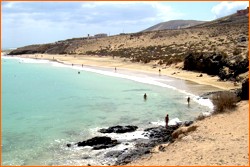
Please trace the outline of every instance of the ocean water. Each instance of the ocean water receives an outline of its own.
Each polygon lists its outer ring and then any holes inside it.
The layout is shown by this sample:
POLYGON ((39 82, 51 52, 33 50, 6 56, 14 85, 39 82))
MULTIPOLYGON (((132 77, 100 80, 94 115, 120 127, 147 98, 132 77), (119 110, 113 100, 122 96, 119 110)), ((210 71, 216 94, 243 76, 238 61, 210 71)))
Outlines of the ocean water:
MULTIPOLYGON (((118 136, 112 135, 120 140, 126 140, 143 137, 141 133, 144 128, 159 125, 164 125, 164 117, 168 113, 173 124, 175 120, 185 121, 193 119, 202 112, 211 112, 213 107, 211 103, 208 99, 201 99, 198 95, 214 88, 195 84, 187 81, 179 80, 164 76, 159 76, 150 74, 138 73, 118 69, 116 73, 113 69, 70 66, 44 60, 37 60, 16 58, 2 57, 2 165, 86 165, 90 163, 94 165, 100 165, 102 160, 93 158, 101 155, 101 151, 90 152, 90 148, 67 148, 66 144, 85 140, 100 134, 96 131, 100 128, 117 125, 135 125, 139 127, 138 131, 133 133, 118 136), (191 104, 187 106, 186 97, 191 96, 191 104), (146 102, 143 98, 145 92, 148 96, 146 102), (82 158, 87 156, 94 156, 91 158, 82 158)), ((119 146, 113 149, 122 149, 123 146, 119 146)))

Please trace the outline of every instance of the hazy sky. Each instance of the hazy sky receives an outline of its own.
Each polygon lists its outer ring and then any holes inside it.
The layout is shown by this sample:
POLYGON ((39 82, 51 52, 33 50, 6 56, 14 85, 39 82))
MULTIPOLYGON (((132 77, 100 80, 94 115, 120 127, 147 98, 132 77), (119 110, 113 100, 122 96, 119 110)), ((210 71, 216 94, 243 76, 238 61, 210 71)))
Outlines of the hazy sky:
POLYGON ((207 21, 234 13, 236 10, 246 8, 248 5, 248 1, 244 2, 2 2, 2 48, 13 48, 33 44, 47 43, 70 38, 87 36, 87 34, 93 35, 99 33, 106 33, 112 35, 124 32, 125 33, 137 32, 145 29, 158 23, 178 19, 203 20, 207 21))

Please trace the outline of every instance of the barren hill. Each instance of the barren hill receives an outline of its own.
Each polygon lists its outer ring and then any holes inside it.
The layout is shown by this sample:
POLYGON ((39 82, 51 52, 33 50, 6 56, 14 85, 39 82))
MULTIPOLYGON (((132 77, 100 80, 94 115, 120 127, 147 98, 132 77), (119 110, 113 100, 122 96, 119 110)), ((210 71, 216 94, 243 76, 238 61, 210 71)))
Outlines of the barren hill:
POLYGON ((248 14, 238 14, 236 13, 234 14, 220 18, 209 22, 205 22, 205 23, 194 26, 195 27, 207 27, 212 26, 225 25, 240 24, 244 23, 248 24, 248 14))
POLYGON ((48 44, 27 46, 16 49, 10 53, 12 55, 36 53, 59 54, 72 54, 76 57, 80 57, 84 55, 94 55, 120 57, 135 62, 147 63, 151 62, 163 66, 184 62, 184 67, 188 70, 192 70, 205 72, 212 68, 216 71, 211 75, 220 75, 222 79, 234 79, 244 72, 248 71, 248 15, 239 15, 235 14, 226 17, 185 29, 152 31, 118 35, 100 38, 75 38, 48 44), (197 63, 193 63, 193 61, 198 61, 197 63))
POLYGON ((142 31, 143 32, 153 31, 160 30, 175 29, 179 29, 191 27, 199 24, 205 23, 205 21, 189 20, 173 20, 165 22, 164 22, 157 24, 142 31))

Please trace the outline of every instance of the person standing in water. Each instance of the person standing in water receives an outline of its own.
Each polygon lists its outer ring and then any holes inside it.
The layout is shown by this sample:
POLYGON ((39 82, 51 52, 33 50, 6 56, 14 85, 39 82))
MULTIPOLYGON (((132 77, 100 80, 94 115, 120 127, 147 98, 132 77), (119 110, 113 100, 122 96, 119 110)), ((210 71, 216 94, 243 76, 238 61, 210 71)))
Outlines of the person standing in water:
POLYGON ((190 97, 188 97, 187 99, 188 105, 190 102, 190 97))
POLYGON ((144 100, 147 100, 147 94, 145 92, 144 96, 144 100))
POLYGON ((168 128, 168 126, 169 118, 168 113, 165 118, 165 123, 166 123, 165 127, 168 128))

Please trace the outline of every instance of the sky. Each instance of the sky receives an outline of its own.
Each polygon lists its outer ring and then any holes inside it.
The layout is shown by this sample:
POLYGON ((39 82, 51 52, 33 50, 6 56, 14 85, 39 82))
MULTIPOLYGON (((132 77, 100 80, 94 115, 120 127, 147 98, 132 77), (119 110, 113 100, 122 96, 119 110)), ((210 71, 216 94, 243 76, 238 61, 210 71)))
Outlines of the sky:
POLYGON ((26 45, 48 43, 71 38, 81 37, 85 37, 89 34, 92 36, 99 33, 106 33, 109 35, 113 35, 121 33, 132 33, 141 31, 158 23, 173 20, 183 19, 184 20, 197 20, 210 21, 236 12, 237 10, 246 8, 249 4, 248 1, 242 2, 233 1, 227 2, 159 2, 155 1, 147 2, 117 2, 111 1, 113 2, 2 2, 2 49, 21 47, 26 45))

